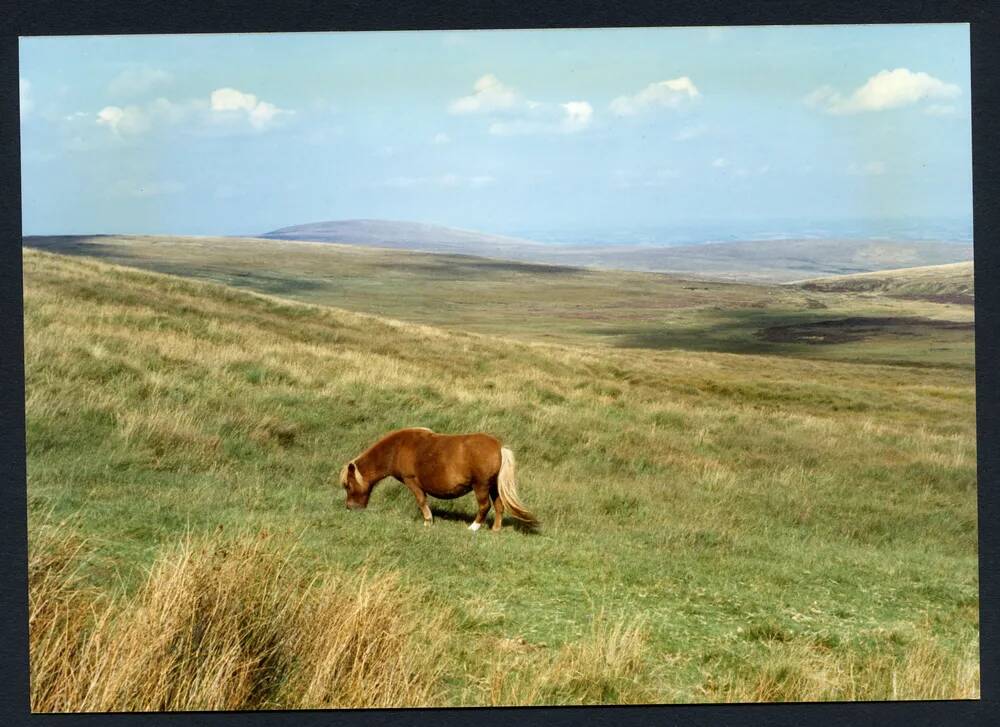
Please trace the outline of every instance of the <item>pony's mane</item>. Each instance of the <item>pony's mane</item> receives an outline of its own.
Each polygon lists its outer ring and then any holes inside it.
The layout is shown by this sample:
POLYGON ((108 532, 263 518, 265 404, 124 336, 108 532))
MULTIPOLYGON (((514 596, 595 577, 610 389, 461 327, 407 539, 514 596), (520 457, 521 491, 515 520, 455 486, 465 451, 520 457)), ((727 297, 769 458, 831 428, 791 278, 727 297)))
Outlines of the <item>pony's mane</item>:
POLYGON ((350 461, 354 461, 368 454, 391 438, 405 431, 418 430, 434 433, 429 427, 405 427, 388 433, 382 437, 361 453, 350 461))

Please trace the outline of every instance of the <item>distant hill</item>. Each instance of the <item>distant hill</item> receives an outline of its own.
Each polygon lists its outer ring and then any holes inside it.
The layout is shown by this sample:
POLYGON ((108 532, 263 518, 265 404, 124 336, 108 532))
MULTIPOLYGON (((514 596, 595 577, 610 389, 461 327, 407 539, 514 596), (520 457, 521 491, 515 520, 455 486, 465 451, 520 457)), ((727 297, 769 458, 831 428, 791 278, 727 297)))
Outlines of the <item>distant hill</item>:
POLYGON ((718 243, 679 246, 557 245, 428 224, 379 220, 342 220, 292 226, 266 233, 262 237, 274 239, 324 242, 440 253, 459 253, 530 262, 594 268, 657 272, 675 272, 721 279, 767 282, 789 282, 819 277, 971 261, 973 245, 966 243, 922 242, 875 240, 776 240, 718 243))
POLYGON ((824 292, 868 293, 900 298, 927 300, 933 302, 947 302, 972 305, 974 301, 974 287, 973 262, 959 263, 892 270, 804 281, 798 286, 805 290, 824 292))
POLYGON ((540 254, 547 246, 521 239, 425 223, 383 220, 356 219, 312 223, 286 227, 263 234, 263 238, 300 241, 331 242, 354 245, 412 250, 425 252, 454 253, 488 256, 504 256, 515 250, 525 255, 536 249, 540 254))

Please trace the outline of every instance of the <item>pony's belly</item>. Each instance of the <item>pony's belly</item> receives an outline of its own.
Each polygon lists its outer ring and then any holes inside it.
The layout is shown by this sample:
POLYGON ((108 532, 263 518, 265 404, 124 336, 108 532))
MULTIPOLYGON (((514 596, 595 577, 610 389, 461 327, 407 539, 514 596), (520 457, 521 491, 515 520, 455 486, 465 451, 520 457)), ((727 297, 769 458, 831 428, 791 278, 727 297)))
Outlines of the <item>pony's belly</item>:
POLYGON ((425 493, 439 499, 454 499, 468 494, 472 489, 471 485, 463 484, 463 485, 448 487, 436 487, 432 489, 425 488, 425 493))

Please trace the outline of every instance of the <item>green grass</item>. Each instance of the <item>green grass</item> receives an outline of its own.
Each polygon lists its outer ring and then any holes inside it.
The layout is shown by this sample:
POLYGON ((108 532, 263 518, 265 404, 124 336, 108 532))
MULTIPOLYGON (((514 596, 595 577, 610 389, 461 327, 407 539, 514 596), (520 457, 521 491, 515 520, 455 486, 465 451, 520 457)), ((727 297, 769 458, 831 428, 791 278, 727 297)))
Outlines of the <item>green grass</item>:
MULTIPOLYGON (((215 282, 263 293, 445 328, 525 340, 619 347, 766 354, 825 360, 922 365, 948 365, 971 369, 974 361, 972 335, 916 326, 910 328, 916 335, 900 336, 890 329, 876 331, 859 344, 814 345, 806 341, 776 342, 765 337, 770 327, 853 317, 916 318, 972 322, 971 305, 832 289, 814 290, 802 286, 721 282, 667 274, 588 270, 455 255, 438 255, 320 243, 303 243, 243 238, 204 238, 149 236, 25 237, 25 245, 55 252, 96 257, 110 262, 215 282)), ((971 267, 958 265, 959 273, 942 272, 942 279, 968 278, 964 302, 971 291, 971 267)))
POLYGON ((82 574, 95 589, 135 592, 157 555, 186 535, 265 530, 294 551, 301 568, 398 572, 405 586, 424 590, 428 610, 444 612, 453 641, 440 686, 443 703, 622 701, 684 702, 735 699, 842 699, 978 695, 978 610, 974 377, 970 367, 890 366, 743 354, 549 344, 462 333, 270 298, 219 286, 33 251, 25 249, 25 329, 29 517, 33 530, 67 518, 89 545, 82 574), (517 453, 521 495, 543 523, 537 535, 509 525, 499 534, 466 530, 475 508, 471 498, 432 502, 437 521, 425 529, 411 495, 395 481, 381 484, 363 514, 346 511, 336 478, 343 463, 388 430, 414 424, 449 432, 484 430, 498 435, 517 453), (604 687, 591 671, 540 692, 524 686, 549 656, 566 665, 594 646, 594 622, 624 623, 641 614, 643 642, 634 677, 604 687), (491 687, 497 660, 510 667, 512 683, 491 687))

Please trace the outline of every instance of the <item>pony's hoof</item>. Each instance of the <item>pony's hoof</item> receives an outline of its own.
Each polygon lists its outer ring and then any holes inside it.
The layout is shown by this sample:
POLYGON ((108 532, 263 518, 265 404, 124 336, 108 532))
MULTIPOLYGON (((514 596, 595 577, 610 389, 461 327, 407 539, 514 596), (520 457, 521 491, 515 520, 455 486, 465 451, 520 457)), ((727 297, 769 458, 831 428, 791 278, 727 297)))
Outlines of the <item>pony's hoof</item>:
POLYGON ((428 527, 431 525, 432 521, 428 519, 425 519, 423 522, 424 527, 428 527))
POLYGON ((480 526, 481 528, 481 523, 473 522, 468 528, 469 530, 474 532, 479 530, 480 526))

